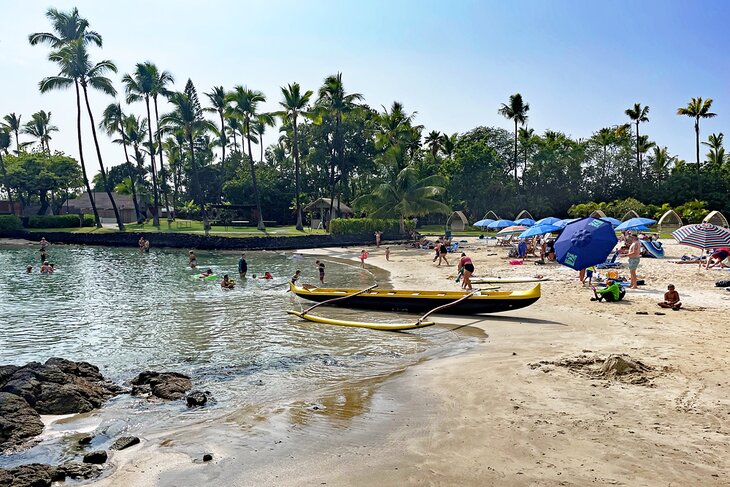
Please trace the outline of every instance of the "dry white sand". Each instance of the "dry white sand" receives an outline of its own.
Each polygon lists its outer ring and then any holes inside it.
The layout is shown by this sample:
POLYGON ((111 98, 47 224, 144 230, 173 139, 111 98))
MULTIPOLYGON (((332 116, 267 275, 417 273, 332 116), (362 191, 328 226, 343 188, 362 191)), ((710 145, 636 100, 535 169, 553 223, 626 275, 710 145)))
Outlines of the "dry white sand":
MULTIPOLYGON (((665 260, 642 259, 638 277, 647 283, 620 303, 590 302, 590 291, 577 282, 577 273, 555 265, 509 265, 501 251, 470 238, 465 249, 474 260, 478 275, 512 277, 542 274, 553 279, 542 284, 543 298, 530 308, 477 319, 438 317, 438 322, 479 327, 489 335, 483 344, 462 355, 425 362, 376 388, 369 398, 372 410, 386 413, 351 422, 340 433, 302 438, 287 449, 270 448, 263 452, 248 446, 247 431, 240 431, 216 450, 215 442, 200 447, 215 450, 215 460, 209 464, 193 463, 190 457, 161 446, 190 433, 180 432, 146 439, 143 445, 113 455, 117 470, 98 485, 451 485, 620 485, 643 486, 692 485, 730 485, 730 380, 728 374, 730 347, 729 293, 713 286, 717 279, 730 279, 730 271, 704 271, 693 265, 677 265, 665 260), (597 373, 601 360, 611 354, 625 354, 647 366, 644 371, 627 376, 607 377, 597 373), (656 306, 669 282, 675 283, 686 307, 681 311, 663 310, 656 306)), ((395 288, 458 289, 458 285, 446 277, 455 273, 455 266, 437 268, 431 261, 431 252, 392 247, 391 262, 385 262, 382 249, 371 249, 367 263, 389 270, 395 288)), ((316 254, 356 260, 361 248, 318 251, 316 254)), ((691 250, 666 241, 665 248, 670 259, 691 250)), ((501 289, 525 289, 532 284, 513 284, 501 289)))

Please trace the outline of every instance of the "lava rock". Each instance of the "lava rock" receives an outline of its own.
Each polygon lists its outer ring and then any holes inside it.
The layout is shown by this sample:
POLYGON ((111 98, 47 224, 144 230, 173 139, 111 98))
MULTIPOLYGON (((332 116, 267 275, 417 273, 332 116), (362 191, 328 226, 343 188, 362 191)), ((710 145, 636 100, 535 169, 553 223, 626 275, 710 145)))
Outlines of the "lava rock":
POLYGON ((0 451, 14 447, 26 440, 42 433, 44 426, 39 414, 30 406, 26 400, 19 396, 5 392, 0 392, 0 451))
POLYGON ((80 438, 79 437, 78 444, 81 445, 85 445, 89 444, 93 441, 94 437, 93 435, 85 435, 80 438))
POLYGON ((84 455, 83 459, 83 463, 92 464, 102 464, 106 462, 108 458, 107 452, 103 450, 97 450, 99 451, 94 451, 84 455))
POLYGON ((28 464, 8 469, 0 469, 0 486, 25 487, 50 487, 55 478, 55 467, 43 464, 28 464))
POLYGON ((208 396, 205 392, 201 391, 194 391, 186 396, 187 406, 190 407, 204 406, 208 400, 208 396))
POLYGON ((93 464, 76 462, 67 462, 55 468, 55 475, 54 480, 62 480, 67 477, 73 479, 90 479, 98 477, 101 473, 103 469, 98 466, 93 464), (63 478, 59 478, 62 474, 63 478))
POLYGON ((124 436, 126 437, 121 437, 114 441, 110 448, 112 450, 123 450, 132 446, 140 443, 140 439, 135 436, 124 436))
POLYGON ((133 385, 133 394, 137 394, 144 393, 149 386, 149 393, 159 398, 169 400, 175 400, 185 398, 185 393, 192 388, 192 383, 189 377, 183 374, 171 372, 144 371, 129 382, 133 385))
POLYGON ((204 454, 202 459, 205 463, 206 462, 212 461, 213 457, 212 454, 204 454))

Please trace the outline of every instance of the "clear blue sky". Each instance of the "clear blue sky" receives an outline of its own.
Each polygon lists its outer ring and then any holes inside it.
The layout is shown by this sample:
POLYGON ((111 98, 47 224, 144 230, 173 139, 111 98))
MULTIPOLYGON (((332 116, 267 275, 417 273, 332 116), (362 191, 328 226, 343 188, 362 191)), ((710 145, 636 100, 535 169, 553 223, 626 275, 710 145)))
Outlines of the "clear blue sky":
MULTIPOLYGON (((363 93, 368 104, 377 108, 397 100, 418 113, 417 120, 429 130, 460 133, 479 125, 513 126, 496 113, 501 103, 518 91, 531 106, 528 125, 540 133, 549 128, 583 139, 601 127, 627 122, 623 112, 636 101, 651 107, 650 120, 641 131, 679 157, 694 160, 694 137, 691 119, 674 114, 693 96, 711 97, 716 118, 702 122, 702 135, 730 130, 730 34, 730 1, 607 1, 527 0, 520 2, 492 1, 321 0, 219 1, 58 1, 51 4, 15 1, 3 3, 3 25, 0 31, 0 113, 21 112, 25 121, 37 109, 51 110, 61 132, 55 135, 50 147, 77 157, 73 95, 70 91, 42 95, 36 90, 40 78, 57 73, 54 65, 46 60, 48 48, 28 46, 27 34, 50 29, 44 13, 49 5, 63 10, 75 6, 105 38, 103 51, 94 50, 94 58, 115 60, 121 75, 132 70, 136 62, 150 60, 175 75, 179 90, 190 76, 201 94, 214 85, 244 85, 261 90, 269 97, 264 109, 277 110, 281 85, 296 81, 315 92, 325 76, 342 70, 347 91, 363 93)), ((122 163, 122 151, 105 140, 102 148, 107 164, 122 163)), ((95 94, 91 100, 99 113, 112 99, 95 94)), ((85 148, 91 168, 96 166, 91 143, 85 148)), ((264 143, 273 142, 277 136, 273 129, 264 143)), ((142 114, 141 103, 133 109, 142 114)))

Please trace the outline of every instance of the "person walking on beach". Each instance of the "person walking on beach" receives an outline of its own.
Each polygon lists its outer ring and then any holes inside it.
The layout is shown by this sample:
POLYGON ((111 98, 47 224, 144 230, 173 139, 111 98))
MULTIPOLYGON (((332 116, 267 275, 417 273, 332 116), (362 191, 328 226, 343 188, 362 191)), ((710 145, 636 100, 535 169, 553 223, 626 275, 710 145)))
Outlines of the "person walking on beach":
POLYGON ((360 255, 359 258, 361 261, 361 267, 364 268, 365 268, 365 261, 368 257, 369 256, 367 251, 366 250, 362 250, 360 255))
POLYGON ((628 238, 628 242, 630 243, 627 255, 628 259, 628 266, 630 273, 630 289, 637 289, 637 275, 636 270, 639 266, 642 248, 640 243, 638 237, 634 235, 630 235, 628 238))
POLYGON ((322 261, 316 260, 315 264, 316 264, 319 274, 319 280, 322 285, 324 285, 325 269, 325 265, 322 261))
POLYGON ((374 233, 376 245, 377 248, 381 247, 380 246, 382 236, 382 232, 378 230, 374 233))
POLYGON ((390 255, 390 251, 389 247, 386 247, 385 251, 385 255, 386 261, 387 261, 391 260, 389 259, 390 255))
POLYGON ((246 278, 247 270, 247 262, 245 258, 245 253, 242 253, 240 258, 238 262, 238 270, 239 276, 242 280, 246 278))
POLYGON ((188 255, 189 259, 189 264, 191 268, 191 269, 195 269, 197 266, 197 258, 193 251, 194 250, 190 250, 188 255))
POLYGON ((458 271, 462 272, 463 279, 462 284, 462 288, 468 290, 472 290, 472 284, 470 279, 473 274, 475 270, 473 263, 471 258, 467 257, 465 253, 462 253, 458 265, 458 271))
POLYGON ((438 245, 437 251, 438 255, 438 262, 437 266, 441 265, 442 259, 446 264, 448 266, 450 266, 446 257, 448 250, 445 241, 441 240, 438 245))

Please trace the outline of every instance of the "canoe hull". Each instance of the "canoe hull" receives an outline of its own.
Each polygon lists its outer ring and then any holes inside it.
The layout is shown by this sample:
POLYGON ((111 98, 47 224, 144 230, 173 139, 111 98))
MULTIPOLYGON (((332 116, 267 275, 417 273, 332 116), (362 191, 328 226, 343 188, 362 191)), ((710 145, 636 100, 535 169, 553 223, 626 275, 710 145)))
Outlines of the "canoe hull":
POLYGON ((306 314, 300 312, 289 310, 287 313, 301 318, 310 321, 318 323, 341 326, 365 328, 370 329, 388 331, 398 331, 416 329, 434 325, 435 323, 431 321, 419 323, 415 322, 411 323, 385 323, 359 322, 326 318, 321 316, 306 314))
MULTIPOLYGON (((390 293, 382 291, 367 293, 339 301, 335 301, 330 305, 350 308, 383 311, 391 311, 417 313, 425 313, 437 307, 454 301, 464 296, 464 293, 450 292, 445 292, 440 296, 435 293, 422 292, 417 296, 418 291, 399 291, 390 293)), ((457 315, 471 315, 509 311, 524 308, 536 302, 540 297, 540 285, 527 292, 486 292, 463 301, 450 308, 445 309, 441 314, 457 315)), ((354 290, 345 290, 339 293, 308 290, 292 286, 291 291, 298 296, 311 301, 320 302, 340 296, 354 290)))

